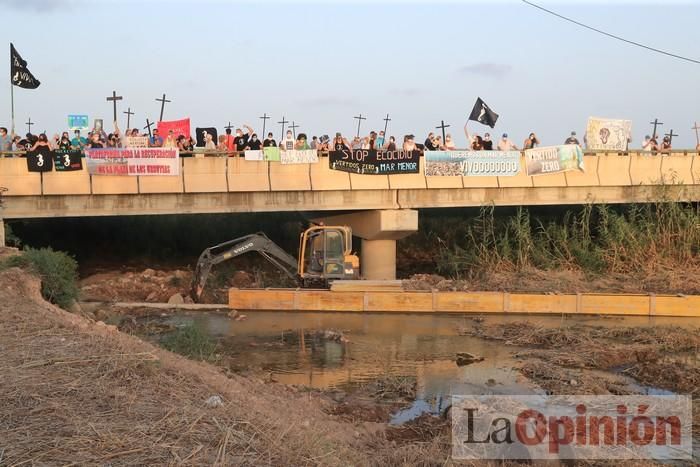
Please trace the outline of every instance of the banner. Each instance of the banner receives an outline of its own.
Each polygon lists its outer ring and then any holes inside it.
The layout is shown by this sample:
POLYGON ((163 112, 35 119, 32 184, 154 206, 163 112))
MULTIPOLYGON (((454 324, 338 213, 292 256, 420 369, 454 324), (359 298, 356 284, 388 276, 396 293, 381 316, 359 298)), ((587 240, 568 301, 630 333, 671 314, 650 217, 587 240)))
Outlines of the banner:
POLYGON ((82 159, 82 150, 64 150, 58 149, 53 151, 53 156, 55 171, 60 172, 69 171, 83 170, 82 159))
POLYGON ((329 169, 361 174, 383 175, 394 174, 419 173, 419 165, 420 151, 410 151, 362 150, 347 150, 343 151, 329 151, 329 169))
POLYGON ((265 159, 264 154, 262 150, 246 150, 244 153, 244 157, 246 161, 264 161, 265 159))
POLYGON ((135 136, 125 137, 125 148, 148 148, 149 138, 146 136, 141 136, 133 137, 135 136))
POLYGON ((196 142, 198 147, 204 147, 206 143, 206 134, 211 135, 212 140, 214 144, 217 144, 217 132, 216 128, 212 127, 196 127, 196 142))
POLYGON ((264 159, 265 161, 274 162, 280 162, 281 158, 281 151, 279 147, 263 147, 264 159))
POLYGON ((174 137, 176 138, 181 135, 183 135, 188 138, 190 137, 190 121, 189 117, 184 119, 171 121, 161 121, 157 123, 157 127, 159 134, 163 139, 167 138, 169 131, 173 130, 174 137))
POLYGON ((40 146, 34 151, 29 151, 26 156, 27 162, 27 170, 30 172, 48 172, 52 170, 53 166, 53 151, 47 146, 40 146))
POLYGON ((40 83, 28 69, 27 61, 22 58, 14 47, 15 46, 10 42, 10 53, 11 65, 10 69, 11 83, 16 86, 27 89, 35 89, 39 87, 40 83))
POLYGON ((583 158, 583 152, 579 145, 564 145, 531 149, 524 151, 528 176, 539 175, 575 170, 584 171, 583 158))
POLYGON ((72 131, 78 130, 83 131, 88 130, 89 126, 88 115, 68 115, 68 128, 72 131))
POLYGON ((153 148, 109 148, 107 149, 86 149, 85 154, 88 170, 91 175, 156 175, 175 176, 180 174, 179 149, 153 148))
POLYGON ((425 159, 425 176, 516 176, 520 171, 520 151, 426 151, 424 155, 425 159))
POLYGON ((589 117, 587 126, 586 137, 586 145, 587 149, 596 150, 609 150, 626 151, 628 148, 628 143, 631 138, 631 132, 632 122, 629 120, 620 120, 589 117))
POLYGON ((317 150, 313 149, 308 150, 289 150, 281 152, 280 160, 282 164, 294 164, 317 163, 318 159, 317 150))

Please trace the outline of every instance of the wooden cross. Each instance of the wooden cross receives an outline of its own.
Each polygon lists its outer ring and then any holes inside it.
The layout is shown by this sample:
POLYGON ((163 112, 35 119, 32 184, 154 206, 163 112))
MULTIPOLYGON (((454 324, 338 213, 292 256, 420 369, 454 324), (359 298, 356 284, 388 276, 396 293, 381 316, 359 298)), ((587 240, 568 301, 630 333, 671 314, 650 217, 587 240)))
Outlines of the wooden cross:
POLYGON ((291 128, 293 132, 294 139, 296 139, 296 131, 295 131, 299 126, 300 125, 296 125, 294 121, 292 121, 292 125, 289 126, 289 128, 291 128))
POLYGON ((127 122, 126 129, 128 130, 130 127, 130 116, 135 114, 132 111, 131 113, 130 106, 127 111, 126 111, 122 113, 127 114, 127 122))
POLYGON ((154 124, 152 121, 151 123, 147 117, 146 121, 147 125, 143 128, 148 130, 149 137, 152 137, 151 126, 155 125, 154 124))
POLYGON ((31 126, 35 124, 36 123, 32 122, 30 117, 29 117, 27 122, 26 123, 28 126, 28 133, 32 134, 31 133, 31 126))
POLYGON ((657 118, 654 118, 656 119, 652 122, 649 123, 653 125, 653 132, 652 139, 656 139, 657 133, 657 126, 661 126, 665 123, 659 122, 657 118))
POLYGON ((700 129, 700 127, 696 121, 695 124, 691 129, 695 130, 696 136, 696 141, 698 146, 700 146, 700 135, 698 132, 700 129))
POLYGON ((672 144, 672 140, 674 136, 678 136, 678 134, 674 134, 673 131, 673 129, 671 129, 669 133, 665 134, 665 136, 669 138, 669 144, 672 144))
POLYGON ((229 121, 227 126, 223 127, 226 129, 232 129, 233 127, 233 126, 230 121, 229 121))
POLYGON ((263 120, 263 125, 261 137, 264 138, 265 138, 266 120, 272 118, 265 113, 264 114, 264 115, 260 117, 259 118, 263 120))
POLYGON ((388 122, 392 120, 389 118, 389 114, 387 112, 387 116, 383 119, 385 122, 384 133, 384 137, 387 138, 387 132, 388 122))
POLYGON ((285 119, 284 115, 282 119, 279 123, 278 121, 277 123, 282 125, 282 132, 280 138, 284 138, 285 132, 285 124, 290 122, 285 120, 285 119))
POLYGON ((361 113, 359 115, 352 118, 359 120, 358 121, 357 137, 359 138, 360 134, 360 128, 362 120, 366 120, 366 117, 363 117, 361 113))
POLYGON ((450 127, 450 126, 448 123, 447 126, 444 122, 444 120, 441 120, 441 125, 436 127, 436 129, 442 129, 443 145, 446 140, 445 128, 450 127))
POLYGON ((166 102, 170 103, 171 101, 166 99, 166 94, 164 93, 162 97, 163 98, 157 98, 154 100, 161 102, 160 120, 158 121, 162 121, 163 120, 164 106, 166 102))
POLYGON ((116 91, 113 91, 113 93, 111 97, 107 97, 106 100, 108 101, 112 101, 113 103, 113 121, 117 122, 117 102, 118 100, 122 100, 123 98, 122 96, 118 96, 116 95, 116 91))

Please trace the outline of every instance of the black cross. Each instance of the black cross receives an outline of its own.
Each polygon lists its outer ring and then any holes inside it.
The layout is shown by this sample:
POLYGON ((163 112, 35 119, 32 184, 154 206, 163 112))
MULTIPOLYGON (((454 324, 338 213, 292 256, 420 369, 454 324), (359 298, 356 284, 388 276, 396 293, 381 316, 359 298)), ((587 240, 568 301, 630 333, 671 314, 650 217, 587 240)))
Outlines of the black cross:
POLYGON ((357 137, 359 138, 360 134, 360 128, 362 120, 366 120, 366 117, 363 117, 361 113, 359 115, 352 118, 359 120, 358 121, 357 137))
POLYGON ((674 136, 678 136, 678 134, 674 134, 673 131, 673 129, 671 129, 669 133, 665 134, 665 136, 669 138, 669 144, 672 144, 672 140, 674 136))
POLYGON ((657 133, 657 126, 661 126, 665 123, 659 122, 657 118, 654 118, 656 119, 652 122, 649 123, 653 125, 653 132, 652 139, 656 139, 657 133))
POLYGON ((36 123, 32 122, 30 117, 29 117, 27 122, 26 123, 28 126, 28 133, 32 134, 31 133, 31 126, 35 124, 36 123))
POLYGON ((126 111, 122 113, 127 114, 127 122, 126 129, 128 130, 130 127, 130 116, 135 114, 132 111, 131 113, 130 106, 127 111, 126 111))
POLYGON ((277 123, 282 125, 282 132, 280 137, 283 138, 284 138, 285 132, 285 124, 290 122, 286 121, 284 115, 282 119, 279 123, 278 121, 277 123))
POLYGON ((166 99, 166 95, 164 93, 162 97, 163 98, 157 98, 154 100, 161 102, 160 120, 158 121, 163 121, 164 106, 166 102, 170 103, 171 101, 166 99))
POLYGON ((155 125, 154 124, 152 121, 151 123, 147 117, 146 121, 147 125, 143 128, 148 130, 149 137, 152 137, 151 126, 155 125))
POLYGON ((295 131, 299 126, 300 125, 296 125, 294 121, 292 121, 292 125, 291 125, 288 127, 292 129, 294 138, 296 139, 296 131, 295 131))
POLYGON ((388 122, 392 120, 389 118, 389 114, 387 112, 387 115, 385 119, 383 119, 385 122, 384 132, 385 138, 387 137, 386 133, 387 133, 388 122))
POLYGON ((118 96, 116 95, 116 91, 113 91, 113 93, 111 97, 107 97, 106 100, 108 101, 112 101, 113 103, 113 115, 114 119, 113 121, 117 122, 117 102, 118 100, 122 100, 123 98, 122 96, 118 96))
POLYGON ((263 127, 261 135, 264 139, 265 138, 266 120, 272 118, 265 113, 264 114, 264 115, 260 117, 259 118, 263 120, 263 127))
POLYGON ((229 121, 227 126, 223 127, 226 129, 231 129, 233 128, 233 124, 232 126, 230 121, 229 121))
POLYGON ((696 136, 696 140, 698 145, 700 146, 700 135, 698 132, 699 129, 700 131, 700 127, 696 121, 695 124, 691 129, 695 130, 696 136))
POLYGON ((441 120, 441 125, 436 127, 436 129, 442 129, 443 145, 446 140, 445 129, 446 128, 451 126, 448 123, 447 126, 444 122, 444 120, 441 120))

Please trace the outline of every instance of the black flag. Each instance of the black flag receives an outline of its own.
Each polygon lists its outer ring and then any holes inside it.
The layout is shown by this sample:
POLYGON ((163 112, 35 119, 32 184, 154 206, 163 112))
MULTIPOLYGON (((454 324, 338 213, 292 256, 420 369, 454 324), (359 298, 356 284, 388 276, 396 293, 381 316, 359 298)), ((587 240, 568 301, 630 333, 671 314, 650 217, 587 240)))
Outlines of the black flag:
POLYGON ((10 44, 11 48, 10 50, 11 60, 11 83, 19 87, 27 89, 35 89, 40 86, 40 81, 36 79, 28 69, 27 67, 27 63, 18 53, 12 44, 10 44))
POLYGON ((202 128, 196 127, 196 138, 198 147, 204 147, 206 143, 206 139, 205 134, 211 134, 214 144, 218 144, 217 141, 217 129, 213 127, 206 127, 202 128))
POLYGON ((477 100, 470 115, 469 120, 476 121, 484 125, 494 128, 499 115, 492 111, 485 103, 481 98, 477 98, 477 100))
POLYGON ((53 168, 53 151, 47 146, 40 146, 34 151, 29 151, 26 156, 27 162, 27 168, 29 172, 50 172, 53 168))

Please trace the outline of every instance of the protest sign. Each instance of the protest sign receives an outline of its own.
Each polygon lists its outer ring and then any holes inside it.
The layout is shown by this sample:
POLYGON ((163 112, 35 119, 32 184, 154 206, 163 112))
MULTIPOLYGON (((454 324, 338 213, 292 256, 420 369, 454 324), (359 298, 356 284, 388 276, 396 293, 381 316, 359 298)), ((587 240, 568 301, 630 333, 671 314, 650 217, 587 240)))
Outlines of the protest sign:
POLYGON ((148 148, 149 138, 146 136, 131 136, 125 138, 125 146, 128 148, 148 148))
POLYGON ((82 151, 75 149, 62 150, 62 149, 53 150, 53 155, 55 171, 60 172, 81 170, 83 169, 82 162, 82 151))
POLYGON ((107 149, 86 149, 85 154, 88 170, 91 175, 136 175, 153 176, 157 175, 176 176, 180 173, 179 153, 178 149, 160 148, 109 148, 107 149))
POLYGON ((410 151, 362 150, 346 150, 342 151, 329 151, 329 166, 331 169, 353 173, 379 175, 396 174, 419 173, 419 165, 420 151, 410 151))
POLYGON ((87 130, 89 127, 88 115, 68 115, 68 128, 72 131, 78 130, 83 131, 87 130))
POLYGON ((584 171, 583 152, 579 145, 561 145, 557 146, 530 149, 524 151, 528 176, 539 175, 575 170, 584 171))
POLYGON ((424 155, 425 159, 425 176, 516 176, 520 171, 520 152, 516 151, 426 151, 424 155))
POLYGON ((175 138, 182 135, 188 138, 190 137, 190 121, 189 117, 184 119, 171 121, 158 121, 157 128, 159 132, 159 135, 165 139, 168 135, 171 129, 175 138))
POLYGON ((629 120, 621 120, 590 117, 588 121, 586 135, 586 145, 587 149, 596 150, 607 150, 626 151, 628 147, 628 143, 631 137, 631 130, 632 122, 629 120))
POLYGON ((52 170, 53 166, 53 151, 47 146, 38 146, 36 150, 28 152, 26 156, 27 162, 27 170, 30 172, 48 172, 52 170))
POLYGON ((264 155, 264 160, 272 162, 280 162, 281 156, 281 152, 279 147, 266 147, 263 149, 264 155))
POLYGON ((280 157, 280 162, 283 164, 294 164, 317 163, 318 159, 317 150, 313 149, 308 150, 292 150, 282 151, 280 157))
POLYGON ((265 160, 263 151, 261 150, 246 150, 244 153, 244 157, 246 161, 263 161, 265 160))

